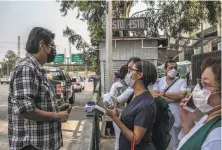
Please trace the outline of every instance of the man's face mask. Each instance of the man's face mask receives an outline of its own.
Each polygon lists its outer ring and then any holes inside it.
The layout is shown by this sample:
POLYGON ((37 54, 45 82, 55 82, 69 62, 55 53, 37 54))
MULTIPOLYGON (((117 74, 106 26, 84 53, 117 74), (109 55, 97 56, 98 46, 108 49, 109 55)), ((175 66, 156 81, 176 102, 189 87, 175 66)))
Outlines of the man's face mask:
POLYGON ((169 70, 167 73, 168 76, 173 78, 176 77, 177 73, 178 74, 177 70, 173 68, 174 69, 169 70))
POLYGON ((56 50, 56 46, 51 46, 51 44, 49 44, 48 47, 50 47, 51 50, 49 54, 46 50, 43 49, 43 50, 47 55, 47 63, 48 63, 52 62, 57 54, 56 50))
POLYGON ((55 49, 53 48, 51 48, 51 52, 48 54, 47 52, 47 63, 49 63, 53 61, 56 55, 57 54, 55 49))

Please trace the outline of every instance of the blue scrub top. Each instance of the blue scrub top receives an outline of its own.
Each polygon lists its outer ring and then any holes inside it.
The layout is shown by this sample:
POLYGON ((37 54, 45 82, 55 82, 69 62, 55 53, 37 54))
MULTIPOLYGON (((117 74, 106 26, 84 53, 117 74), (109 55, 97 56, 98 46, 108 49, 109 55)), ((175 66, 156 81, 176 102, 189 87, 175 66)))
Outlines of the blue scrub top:
MULTIPOLYGON (((155 120, 156 109, 156 105, 154 100, 152 96, 149 91, 147 91, 140 94, 141 95, 135 97, 122 112, 121 122, 129 129, 132 131, 134 130, 134 125, 142 127, 147 129, 147 130, 144 136, 139 144, 135 145, 135 150, 155 150, 155 147, 153 146, 152 139, 152 130, 153 124, 155 120)), ((119 142, 119 150, 130 150, 131 148, 131 143, 121 132, 119 142)))

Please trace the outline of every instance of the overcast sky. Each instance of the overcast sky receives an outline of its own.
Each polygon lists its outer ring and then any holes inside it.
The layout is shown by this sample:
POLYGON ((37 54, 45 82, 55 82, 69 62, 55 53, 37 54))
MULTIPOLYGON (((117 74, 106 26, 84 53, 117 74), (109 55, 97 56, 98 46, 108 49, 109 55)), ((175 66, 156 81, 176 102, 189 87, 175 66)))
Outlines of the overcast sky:
MULTIPOLYGON (((56 34, 55 41, 57 48, 58 53, 64 53, 64 48, 68 49, 68 39, 64 37, 62 32, 67 26, 73 29, 77 33, 81 35, 86 42, 90 43, 89 33, 87 29, 87 23, 77 19, 76 20, 77 10, 69 11, 67 16, 63 17, 60 11, 60 3, 51 0, 51 1, 0 1, 0 56, 0 60, 2 60, 7 50, 14 50, 17 54, 17 37, 20 36, 21 38, 21 55, 23 58, 26 52, 25 49, 25 45, 29 33, 32 28, 38 26, 46 28, 50 30, 56 34)), ((132 9, 130 15, 137 11, 145 9, 145 5, 140 2, 134 7, 132 9)), ((72 53, 78 53, 75 47, 72 47, 72 53)), ((67 49, 67 55, 68 51, 67 49)))

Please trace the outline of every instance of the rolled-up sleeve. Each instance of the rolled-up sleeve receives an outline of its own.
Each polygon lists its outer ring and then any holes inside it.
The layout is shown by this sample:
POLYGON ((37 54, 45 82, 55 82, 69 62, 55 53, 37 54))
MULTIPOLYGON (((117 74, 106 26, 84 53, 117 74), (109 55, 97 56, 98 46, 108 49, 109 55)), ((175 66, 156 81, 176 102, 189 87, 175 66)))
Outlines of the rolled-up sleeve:
POLYGON ((133 93, 133 89, 129 87, 121 94, 121 95, 117 97, 117 99, 118 103, 123 104, 127 102, 130 97, 133 93))
POLYGON ((145 128, 149 130, 152 129, 152 124, 153 126, 155 114, 154 105, 153 106, 151 105, 148 106, 144 107, 140 109, 137 113, 135 118, 134 125, 139 126, 145 128))
POLYGON ((36 76, 33 69, 31 67, 25 66, 23 66, 17 70, 15 74, 15 76, 13 80, 13 89, 11 101, 14 113, 15 114, 22 114, 22 113, 34 111, 36 107, 34 101, 35 98, 37 94, 38 88, 38 81, 36 80, 36 76))

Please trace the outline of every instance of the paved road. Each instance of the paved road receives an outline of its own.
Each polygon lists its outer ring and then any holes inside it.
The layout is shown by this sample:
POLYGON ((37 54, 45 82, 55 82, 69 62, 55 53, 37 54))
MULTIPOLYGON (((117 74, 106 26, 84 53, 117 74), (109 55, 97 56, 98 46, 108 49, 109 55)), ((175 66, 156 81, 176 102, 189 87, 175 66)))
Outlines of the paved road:
POLYGON ((7 84, 0 84, 0 106, 7 106, 7 101, 9 90, 9 85, 7 84))
MULTIPOLYGON (((76 100, 72 111, 68 121, 67 122, 62 124, 62 129, 63 135, 64 147, 60 149, 63 150, 70 150, 75 148, 75 145, 79 138, 81 134, 84 123, 85 115, 84 111, 84 107, 87 101, 89 101, 92 97, 92 95, 93 85, 91 81, 90 83, 86 82, 86 86, 84 91, 82 92, 77 92, 76 95, 76 100)), ((8 148, 8 143, 7 126, 8 128, 7 119, 7 105, 8 89, 8 85, 0 85, 0 135, 0 149, 3 150, 7 150, 8 148)))

